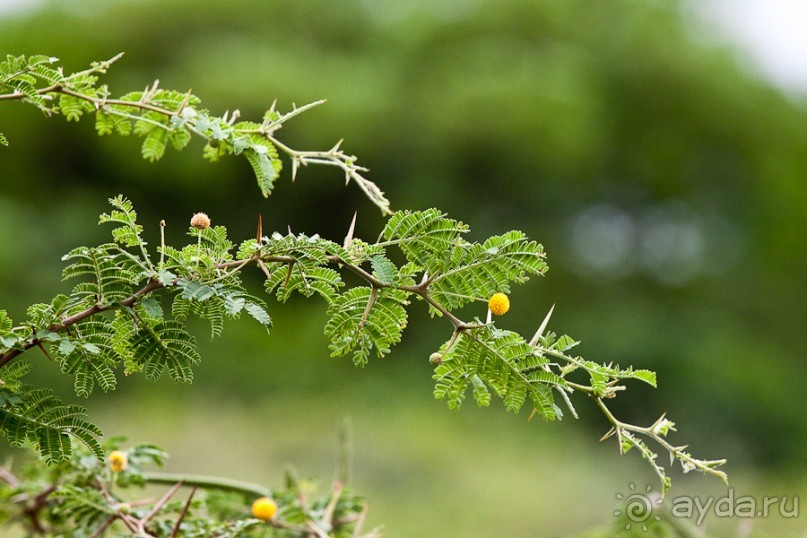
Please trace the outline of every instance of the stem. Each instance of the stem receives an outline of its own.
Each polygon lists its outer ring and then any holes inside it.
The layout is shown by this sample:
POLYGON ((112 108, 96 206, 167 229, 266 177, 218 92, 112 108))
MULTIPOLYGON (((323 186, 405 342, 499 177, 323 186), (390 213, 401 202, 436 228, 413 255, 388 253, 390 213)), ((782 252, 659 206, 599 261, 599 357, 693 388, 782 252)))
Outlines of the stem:
MULTIPOLYGON (((270 122, 266 122, 258 129, 245 129, 235 131, 242 135, 260 135, 270 142, 292 159, 295 174, 300 163, 306 165, 310 163, 337 167, 343 170, 348 182, 352 180, 384 215, 391 215, 390 203, 381 190, 375 183, 363 177, 360 172, 367 172, 366 168, 356 165, 354 156, 348 155, 339 149, 341 141, 328 151, 298 151, 287 146, 274 137, 273 133, 282 127, 285 122, 304 112, 322 104, 325 100, 320 100, 301 107, 296 107, 290 112, 270 122)), ((140 101, 128 101, 119 99, 97 98, 68 87, 73 77, 88 73, 105 73, 107 68, 123 54, 119 54, 110 60, 90 69, 65 78, 59 83, 36 90, 36 94, 40 96, 56 93, 67 95, 92 103, 96 110, 106 113, 152 124, 156 127, 170 131, 172 127, 157 121, 127 113, 114 107, 118 107, 155 112, 167 118, 179 117, 187 102, 183 103, 177 111, 151 104, 147 102, 152 96, 145 92, 140 101)), ((183 124, 188 130, 208 141, 212 138, 197 128, 193 119, 184 119, 183 124)), ((0 100, 23 100, 28 96, 16 91, 13 93, 0 95, 0 100)))
MULTIPOLYGON (((119 306, 132 307, 141 297, 154 291, 166 287, 157 280, 150 280, 144 287, 128 298, 118 303, 113 303, 103 306, 96 304, 58 323, 51 324, 47 329, 52 332, 59 332, 66 329, 84 319, 93 315, 113 309, 119 306)), ((11 349, 0 355, 0 369, 17 356, 31 348, 41 344, 41 340, 35 337, 30 340, 20 348, 11 349)))
POLYGON ((418 287, 411 288, 409 287, 399 287, 407 291, 411 291, 423 298, 423 300, 432 306, 439 312, 448 319, 449 319, 457 330, 465 330, 476 327, 473 325, 462 321, 434 299, 427 291, 418 287))
POLYGON ((197 246, 197 253, 196 270, 198 271, 200 259, 201 259, 201 248, 202 234, 200 230, 197 230, 198 237, 197 246))
POLYGON ((388 284, 382 282, 360 267, 349 263, 337 257, 335 261, 340 264, 366 281, 371 284, 374 289, 379 288, 388 288, 405 289, 402 287, 398 287, 388 284))
POLYGON ((145 481, 149 483, 162 484, 175 484, 181 481, 183 486, 193 486, 205 489, 213 489, 238 493, 248 496, 254 496, 259 497, 270 496, 271 492, 269 488, 246 482, 222 478, 203 475, 189 475, 178 473, 165 473, 149 472, 144 474, 145 481))
MULTIPOLYGON (((370 284, 373 289, 391 288, 417 294, 454 324, 455 330, 461 331, 477 327, 479 325, 469 324, 459 319, 433 298, 429 294, 427 288, 421 285, 417 286, 406 286, 385 284, 357 265, 349 263, 338 256, 327 256, 327 262, 343 266, 370 284)), ((140 298, 167 286, 152 278, 145 286, 128 298, 118 303, 113 303, 106 305, 94 305, 57 323, 51 324, 47 329, 52 332, 59 332, 93 315, 114 309, 119 306, 128 307, 134 306, 140 298)), ((214 264, 215 269, 233 269, 231 271, 219 276, 216 281, 226 278, 252 264, 258 264, 264 272, 268 273, 266 263, 283 263, 291 265, 298 262, 293 256, 277 255, 267 255, 251 257, 246 259, 214 264)), ((41 340, 35 336, 27 342, 20 348, 11 349, 0 355, 0 369, 25 351, 41 344, 41 340)), ((199 233, 197 244, 197 270, 201 256, 201 233, 199 233)))
POLYGON ((362 329, 366 323, 373 306, 377 298, 378 294, 378 288, 374 286, 371 290, 369 298, 360 322, 357 327, 357 331, 362 329))
MULTIPOLYGON (((622 452, 622 431, 631 432, 649 437, 672 455, 676 459, 697 470, 715 475, 728 484, 727 477, 725 473, 714 468, 725 463, 726 459, 716 460, 698 460, 685 452, 686 446, 678 447, 671 444, 660 434, 655 429, 656 423, 649 427, 643 427, 623 422, 616 418, 600 398, 596 396, 595 401, 611 424, 622 452)), ((660 473, 660 467, 651 461, 655 470, 663 482, 664 478, 660 473)))
POLYGON ((166 225, 165 220, 161 220, 160 225, 161 245, 160 252, 159 271, 162 271, 164 267, 165 239, 165 229, 166 225))
POLYGON ((197 486, 194 486, 191 491, 181 512, 176 522, 171 535, 171 538, 175 538, 179 536, 180 528, 182 522, 187 514, 194 496, 197 490, 197 486))

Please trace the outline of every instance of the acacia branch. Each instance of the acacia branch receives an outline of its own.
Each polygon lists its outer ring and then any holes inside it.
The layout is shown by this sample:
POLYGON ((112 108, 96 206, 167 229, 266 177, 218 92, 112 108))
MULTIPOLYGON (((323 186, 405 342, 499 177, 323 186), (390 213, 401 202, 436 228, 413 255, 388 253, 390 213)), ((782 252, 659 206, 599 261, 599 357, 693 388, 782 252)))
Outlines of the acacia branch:
MULTIPOLYGON (((623 452, 622 442, 625 437, 635 446, 641 449, 632 435, 625 432, 630 432, 649 437, 663 448, 675 459, 681 461, 684 466, 685 470, 692 469, 718 476, 723 482, 728 483, 727 474, 715 468, 726 463, 726 459, 716 460, 698 460, 686 452, 686 446, 674 446, 665 439, 659 428, 659 424, 666 419, 664 415, 652 425, 648 427, 644 427, 626 423, 616 418, 600 397, 595 397, 595 401, 613 428, 602 438, 604 439, 615 434, 620 448, 620 452, 623 452)), ((655 462, 651 461, 657 473, 664 483, 663 468, 659 467, 655 462)), ((671 426, 669 429, 674 430, 671 426)))
MULTIPOLYGON (((49 325, 47 329, 51 332, 59 332, 67 329, 82 320, 96 314, 114 309, 120 306, 127 307, 133 307, 140 298, 153 292, 154 291, 166 287, 161 282, 152 279, 142 288, 126 299, 118 303, 112 303, 105 305, 94 304, 94 305, 57 323, 49 325)), ((19 348, 11 349, 0 355, 0 369, 16 357, 31 348, 40 345, 44 341, 36 336, 19 348)))
MULTIPOLYGON (((418 295, 453 324, 455 331, 463 331, 484 326, 465 322, 457 317, 431 295, 428 288, 431 281, 427 280, 416 286, 399 285, 383 282, 358 265, 349 262, 338 256, 330 255, 326 257, 327 262, 344 267, 366 281, 377 296, 377 290, 387 288, 399 290, 418 295)), ((94 315, 115 309, 121 306, 131 308, 140 300, 151 293, 174 285, 176 281, 166 285, 152 277, 145 286, 123 301, 104 305, 95 304, 69 317, 48 326, 48 331, 55 333, 63 331, 83 320, 94 315)), ((290 268, 297 263, 296 257, 285 255, 273 255, 272 254, 213 264, 216 269, 232 270, 226 274, 206 283, 216 281, 238 272, 250 265, 257 264, 265 274, 269 275, 266 263, 277 263, 288 264, 290 268)), ((43 339, 35 336, 20 347, 11 349, 0 355, 0 369, 15 358, 32 347, 41 346, 43 339)), ((365 322, 374 301, 368 303, 363 322, 365 322)))
MULTIPOLYGON (((273 120, 265 120, 259 129, 234 129, 238 135, 259 135, 271 143, 292 160, 292 182, 295 178, 300 165, 316 164, 337 167, 343 171, 347 182, 353 181, 376 206, 386 215, 391 215, 390 203, 380 188, 373 182, 360 175, 369 169, 356 165, 356 156, 346 154, 340 148, 341 140, 328 151, 300 151, 287 146, 275 137, 274 133, 282 127, 285 122, 303 112, 325 102, 320 100, 301 107, 296 107, 290 112, 279 116, 273 120)), ((119 109, 124 108, 154 112, 168 118, 178 118, 187 129, 208 142, 214 139, 198 129, 193 116, 189 117, 181 115, 187 104, 187 98, 176 111, 150 103, 151 95, 146 90, 139 101, 132 101, 89 95, 70 87, 71 79, 78 75, 93 73, 105 73, 107 68, 123 54, 120 54, 110 60, 90 69, 64 78, 61 82, 35 90, 35 95, 52 100, 54 94, 66 95, 92 104, 95 110, 136 121, 151 123, 156 127, 170 131, 174 127, 147 118, 131 115, 119 109)), ((0 95, 0 100, 25 100, 31 97, 19 91, 0 95)), ((49 113, 54 112, 50 108, 39 106, 49 113)))
POLYGON ((143 474, 145 482, 156 484, 173 484, 181 483, 187 487, 200 487, 204 489, 212 489, 237 493, 249 496, 253 496, 260 497, 269 496, 270 492, 269 488, 246 482, 230 479, 201 475, 173 473, 148 472, 143 474))

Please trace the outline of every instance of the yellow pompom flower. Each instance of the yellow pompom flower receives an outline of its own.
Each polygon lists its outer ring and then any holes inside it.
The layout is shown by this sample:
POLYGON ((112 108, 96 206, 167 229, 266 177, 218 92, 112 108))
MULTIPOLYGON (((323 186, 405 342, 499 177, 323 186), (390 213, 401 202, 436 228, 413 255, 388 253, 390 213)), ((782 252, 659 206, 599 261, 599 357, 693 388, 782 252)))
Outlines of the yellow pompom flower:
POLYGON ((503 293, 498 292, 494 294, 488 301, 488 307, 491 312, 496 315, 503 315, 509 310, 510 306, 510 302, 508 297, 503 293))
POLYGON ((251 509, 253 517, 264 521, 268 521, 272 519, 276 513, 278 508, 276 502, 270 498, 266 497, 261 497, 253 502, 251 509))
POLYGON ((128 465, 128 457, 126 453, 118 450, 113 450, 108 457, 108 462, 110 469, 114 472, 120 472, 126 469, 128 465))

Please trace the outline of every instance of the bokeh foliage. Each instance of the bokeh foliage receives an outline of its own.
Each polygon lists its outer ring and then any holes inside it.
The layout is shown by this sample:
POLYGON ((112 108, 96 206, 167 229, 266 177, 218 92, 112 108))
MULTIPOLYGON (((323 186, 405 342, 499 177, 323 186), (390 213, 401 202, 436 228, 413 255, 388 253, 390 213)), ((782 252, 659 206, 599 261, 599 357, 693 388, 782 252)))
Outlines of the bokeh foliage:
MULTIPOLYGON (((542 283, 526 287, 514 299, 514 329, 528 333, 553 303, 560 304, 552 321, 583 340, 586 354, 657 370, 662 384, 653 398, 685 424, 700 450, 728 456, 731 464, 804 470, 803 448, 807 440, 804 319, 807 212, 807 135, 804 109, 739 68, 732 51, 709 46, 699 36, 707 32, 674 2, 509 0, 446 1, 233 2, 199 4, 188 0, 44 3, 33 12, 0 20, 2 52, 56 54, 73 69, 124 50, 127 54, 108 79, 113 91, 148 85, 156 73, 165 87, 192 88, 213 111, 239 107, 245 118, 260 115, 276 97, 283 108, 326 97, 329 103, 283 128, 288 141, 325 148, 344 135, 346 148, 360 157, 397 208, 439 207, 469 223, 482 236, 517 227, 545 244, 552 269, 542 283)), ((90 218, 108 197, 123 191, 136 202, 154 242, 159 219, 167 218, 178 235, 193 212, 202 208, 241 237, 254 232, 257 213, 263 212, 264 228, 313 233, 333 229, 338 242, 357 208, 359 236, 380 230, 381 216, 355 192, 340 187, 338 174, 305 168, 294 185, 282 177, 268 202, 255 195, 250 167, 233 161, 209 165, 190 152, 166 155, 157 165, 141 161, 131 140, 94 136, 91 122, 69 125, 40 118, 35 110, 11 103, 0 109, 0 128, 14 146, 0 150, 0 301, 13 312, 59 291, 57 256, 97 233, 90 218), (21 249, 33 241, 42 248, 21 249)), ((284 371, 297 368, 313 389, 350 382, 357 372, 328 363, 323 337, 314 330, 291 336, 278 329, 267 344, 264 333, 245 331, 241 342, 214 345, 210 353, 232 352, 240 358, 196 380, 210 396, 246 400, 285 391, 284 371), (256 360, 302 346, 312 355, 300 361, 256 360)), ((428 397, 428 354, 441 337, 426 335, 402 343, 401 358, 361 373, 380 383, 389 375, 423 380, 423 397, 428 397)), ((292 302, 295 319, 321 328, 322 311, 292 302)), ((619 411, 637 421, 654 419, 658 409, 636 409, 626 393, 619 411)), ((604 426, 590 416, 593 437, 604 426)))

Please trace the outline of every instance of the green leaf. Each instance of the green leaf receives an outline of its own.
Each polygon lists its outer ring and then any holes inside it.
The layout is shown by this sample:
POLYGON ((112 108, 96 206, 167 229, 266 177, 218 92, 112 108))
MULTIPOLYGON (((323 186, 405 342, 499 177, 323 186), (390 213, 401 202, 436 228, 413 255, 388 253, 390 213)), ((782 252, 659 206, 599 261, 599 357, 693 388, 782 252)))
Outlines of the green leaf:
POLYGON ((329 253, 336 245, 332 242, 315 236, 309 237, 303 234, 296 236, 291 234, 284 236, 276 233, 260 248, 261 256, 283 256, 292 258, 292 262, 266 262, 267 278, 264 285, 268 294, 275 292, 278 301, 286 302, 295 291, 309 298, 316 293, 323 297, 330 305, 337 296, 337 291, 343 284, 341 277, 334 269, 325 266, 329 263, 329 253))
POLYGON ((144 327, 137 331, 132 340, 131 345, 134 355, 132 360, 141 366, 147 378, 151 380, 158 380, 167 368, 173 380, 190 383, 193 377, 191 366, 200 363, 200 357, 195 346, 195 339, 187 333, 181 323, 169 320, 157 324, 154 328, 144 327))
POLYGON ((562 335, 555 341, 554 346, 553 344, 551 348, 564 353, 567 351, 578 345, 580 343, 567 335, 562 335))
POLYGON ((216 295, 216 290, 212 287, 208 285, 202 284, 198 281, 189 281, 181 281, 178 285, 182 292, 182 296, 187 299, 200 302, 204 301, 216 295))
POLYGON ((566 380, 547 370, 548 360, 534 352, 533 348, 517 333, 497 329, 490 326, 483 326, 463 333, 447 350, 448 343, 441 348, 442 363, 437 366, 433 377, 436 381, 434 394, 437 399, 445 399, 451 409, 460 408, 469 384, 473 386, 474 396, 479 405, 486 406, 490 401, 489 389, 502 398, 508 411, 518 412, 529 397, 537 411, 548 420, 559 418, 558 410, 554 403, 551 388, 555 386, 566 388, 566 380))
POLYGON ((63 355, 67 355, 73 352, 77 347, 75 343, 68 339, 60 341, 58 348, 59 353, 63 355))
POLYGON ((529 241, 522 232, 512 231, 502 235, 490 237, 483 244, 460 241, 455 243, 440 273, 436 274, 430 286, 431 293, 442 305, 451 310, 462 306, 478 297, 487 298, 498 292, 509 293, 511 282, 524 283, 533 275, 541 275, 547 271, 542 245, 529 241))
POLYGON ((227 296, 224 301, 225 311, 228 316, 233 317, 237 317, 243 309, 247 301, 242 297, 227 296))
POLYGON ((109 202, 115 209, 108 214, 104 213, 99 216, 99 224, 112 223, 122 225, 112 230, 113 239, 118 243, 128 247, 143 246, 144 248, 147 243, 141 238, 142 228, 137 222, 137 214, 133 208, 131 201, 120 195, 114 198, 110 198, 109 202))
POLYGON ((508 390, 504 397, 504 403, 507 411, 517 413, 522 408, 526 401, 528 388, 530 387, 525 383, 514 383, 510 385, 508 390))
POLYGON ((242 310, 246 312, 257 321, 266 327, 271 326, 271 318, 266 309, 265 303, 259 299, 247 293, 237 285, 226 285, 219 283, 209 285, 185 279, 181 279, 176 286, 182 291, 180 295, 176 296, 172 308, 174 317, 179 320, 185 320, 191 313, 211 322, 212 336, 217 336, 221 334, 225 314, 231 317, 238 317, 242 310))
POLYGON ((142 308, 148 317, 158 319, 162 319, 164 316, 162 305, 158 299, 154 297, 149 297, 140 300, 138 304, 140 308, 142 308))
POLYGON ((184 128, 174 128, 169 134, 169 139, 173 147, 178 151, 182 149, 187 146, 191 139, 191 132, 184 128))
POLYGON ((134 122, 133 133, 138 136, 144 137, 153 131, 159 131, 164 132, 168 127, 166 123, 166 117, 160 112, 148 110, 139 114, 139 119, 134 122))
POLYGON ((163 285, 167 287, 174 285, 174 281, 178 278, 175 274, 170 271, 166 270, 161 270, 156 273, 156 279, 163 285))
POLYGON ((5 310, 0 309, 0 336, 12 336, 13 334, 12 328, 14 323, 5 310))
POLYGON ((244 308, 246 312, 258 322, 267 327, 271 325, 271 319, 264 305, 258 302, 250 301, 251 302, 246 302, 244 308))
POLYGON ((109 108, 109 113, 99 109, 96 113, 96 120, 95 127, 99 136, 110 135, 115 132, 123 136, 128 136, 132 131, 132 123, 129 118, 121 116, 118 112, 121 107, 114 106, 109 108))
POLYGON ((89 282, 82 282, 73 287, 73 297, 87 297, 102 305, 121 301, 131 296, 134 292, 134 287, 140 280, 139 268, 134 264, 131 257, 123 255, 117 246, 113 244, 105 244, 94 248, 80 247, 71 251, 61 258, 65 261, 73 261, 63 271, 63 280, 88 278, 89 282))
POLYGON ((620 375, 624 377, 628 377, 640 380, 654 387, 658 386, 657 385, 656 380, 656 373, 652 371, 648 370, 621 370, 620 375))
POLYGON ((316 293, 323 297, 330 304, 337 295, 337 289, 344 285, 338 272, 330 268, 297 263, 290 266, 286 264, 269 264, 269 271, 270 275, 264 283, 267 293, 276 292, 277 299, 282 302, 286 302, 295 291, 307 297, 311 297, 316 293))
POLYGON ((274 186, 274 182, 278 175, 277 171, 269 157, 266 153, 259 152, 252 148, 248 148, 243 153, 245 157, 251 166, 256 177, 260 190, 264 197, 268 197, 274 186))
POLYGON ((486 407, 490 405, 491 395, 486 385, 478 375, 474 374, 471 377, 471 382, 473 386, 473 391, 474 397, 479 407, 486 407))
POLYGON ((160 128, 153 128, 146 134, 142 144, 141 153, 143 158, 151 162, 154 162, 158 160, 164 155, 165 149, 169 139, 167 130, 160 128))
POLYGON ((96 120, 95 127, 97 132, 99 136, 110 135, 114 132, 114 124, 113 117, 103 111, 99 110, 96 114, 96 120))
MULTIPOLYGON (((20 390, 22 377, 29 373, 32 367, 31 363, 25 360, 18 360, 11 363, 5 364, 0 372, 0 380, 3 380, 0 384, 0 397, 5 396, 19 403, 19 398, 13 395, 16 391, 20 390)), ((4 400, 0 398, 0 406, 5 405, 4 400)))
POLYGON ((530 398, 533 402, 535 411, 541 416, 547 420, 553 420, 562 418, 562 414, 554 402, 554 398, 550 387, 543 384, 531 384, 529 392, 530 398))
POLYGON ((400 341, 402 331, 407 323, 407 315, 404 305, 408 304, 407 298, 409 294, 400 290, 384 289, 373 294, 372 288, 358 287, 347 291, 336 298, 329 308, 328 313, 330 318, 325 327, 325 332, 331 340, 332 356, 341 356, 353 351, 353 363, 358 366, 364 366, 367 362, 370 354, 374 349, 377 356, 381 357, 390 352, 390 347, 400 341))
POLYGON ((0 409, 0 432, 12 446, 22 446, 26 441, 31 442, 48 464, 52 464, 69 459, 72 453, 71 437, 76 438, 87 446, 99 460, 105 456, 98 440, 102 434, 98 427, 86 420, 86 411, 83 407, 65 404, 53 395, 50 389, 36 389, 23 385, 20 390, 14 394, 17 403, 12 404, 8 397, 4 398, 5 402, 0 409))
POLYGON ((84 112, 85 107, 82 101, 78 98, 71 95, 64 94, 60 94, 59 99, 59 108, 61 112, 65 117, 67 121, 79 121, 84 112))
POLYGON ((50 495, 58 501, 53 510, 54 514, 67 518, 76 528, 80 528, 87 532, 93 531, 97 533, 108 519, 116 513, 110 502, 104 497, 104 493, 100 489, 89 487, 81 487, 71 484, 63 484, 50 495))
POLYGON ((468 231, 467 226, 460 222, 446 217, 443 213, 436 209, 430 209, 425 211, 411 211, 405 210, 396 212, 388 221, 382 233, 387 245, 398 245, 408 260, 433 273, 441 269, 447 255, 462 234, 468 231))
POLYGON ((102 318, 92 318, 73 326, 74 335, 67 339, 61 340, 56 350, 59 363, 63 372, 75 376, 74 387, 77 395, 83 397, 89 397, 96 383, 106 392, 115 390, 117 381, 113 370, 121 359, 114 349, 114 328, 110 322, 102 318))
POLYGON ((396 269, 393 263, 383 255, 375 255, 370 258, 370 262, 376 276, 383 284, 392 284, 395 279, 396 273, 396 269))
POLYGON ((590 370, 589 374, 594 395, 600 397, 604 395, 606 391, 607 387, 608 377, 596 371, 590 370))

